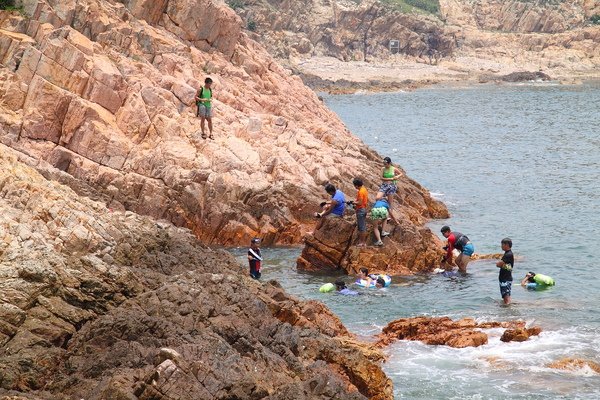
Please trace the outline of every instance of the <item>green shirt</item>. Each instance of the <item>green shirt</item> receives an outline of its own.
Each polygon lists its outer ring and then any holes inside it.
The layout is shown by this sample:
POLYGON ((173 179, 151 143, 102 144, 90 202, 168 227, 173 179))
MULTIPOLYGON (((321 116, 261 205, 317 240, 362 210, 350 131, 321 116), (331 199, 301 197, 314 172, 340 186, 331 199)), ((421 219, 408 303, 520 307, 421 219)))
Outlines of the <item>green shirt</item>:
MULTIPOLYGON (((198 92, 198 97, 202 99, 211 99, 212 97, 212 90, 204 87, 202 87, 198 92)), ((213 102, 209 101, 199 101, 198 100, 197 105, 203 105, 207 108, 211 108, 213 102)))

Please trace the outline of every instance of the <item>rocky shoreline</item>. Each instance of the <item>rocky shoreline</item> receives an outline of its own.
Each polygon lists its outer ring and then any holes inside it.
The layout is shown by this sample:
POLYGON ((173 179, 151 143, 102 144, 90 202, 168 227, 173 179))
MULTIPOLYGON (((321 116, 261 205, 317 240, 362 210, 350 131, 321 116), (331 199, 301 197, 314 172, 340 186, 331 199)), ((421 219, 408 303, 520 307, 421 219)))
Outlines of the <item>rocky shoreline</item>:
POLYGON ((400 66, 389 63, 377 63, 371 66, 374 71, 366 74, 352 71, 365 71, 365 63, 359 62, 344 62, 328 59, 320 61, 311 60, 308 68, 291 67, 294 73, 302 79, 305 84, 316 92, 323 92, 335 95, 340 94, 369 93, 405 91, 413 91, 423 88, 441 85, 454 87, 473 86, 484 84, 496 84, 556 82, 560 84, 573 85, 600 81, 600 74, 596 71, 529 71, 518 68, 506 68, 501 73, 497 70, 471 70, 444 62, 437 66, 431 66, 416 62, 412 64, 408 63, 400 66), (329 67, 319 67, 320 63, 329 67))
POLYGON ((319 302, 299 300, 286 294, 276 282, 259 283, 249 278, 230 254, 201 245, 187 230, 128 212, 112 212, 101 203, 80 197, 70 189, 44 177, 18 160, 22 156, 0 144, 0 294, 0 394, 18 394, 21 399, 90 398, 106 399, 129 398, 266 398, 290 399, 309 398, 392 399, 391 383, 379 367, 382 353, 356 341, 336 317, 319 302))

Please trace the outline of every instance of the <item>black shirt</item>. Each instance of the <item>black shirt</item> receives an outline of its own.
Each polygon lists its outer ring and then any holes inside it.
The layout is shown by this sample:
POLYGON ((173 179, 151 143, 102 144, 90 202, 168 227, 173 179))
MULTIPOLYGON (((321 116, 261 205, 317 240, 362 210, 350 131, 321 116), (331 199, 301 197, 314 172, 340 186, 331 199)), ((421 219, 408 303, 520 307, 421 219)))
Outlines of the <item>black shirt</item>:
POLYGON ((260 268, 260 260, 256 258, 255 257, 252 253, 253 252, 257 255, 262 258, 262 255, 260 249, 254 249, 250 248, 247 254, 253 258, 249 260, 249 264, 251 269, 256 270, 257 265, 257 263, 260 268))
POLYGON ((500 268, 499 277, 499 281, 513 281, 512 274, 512 270, 514 266, 514 258, 512 250, 507 250, 503 255, 501 260, 505 263, 504 267, 500 268))

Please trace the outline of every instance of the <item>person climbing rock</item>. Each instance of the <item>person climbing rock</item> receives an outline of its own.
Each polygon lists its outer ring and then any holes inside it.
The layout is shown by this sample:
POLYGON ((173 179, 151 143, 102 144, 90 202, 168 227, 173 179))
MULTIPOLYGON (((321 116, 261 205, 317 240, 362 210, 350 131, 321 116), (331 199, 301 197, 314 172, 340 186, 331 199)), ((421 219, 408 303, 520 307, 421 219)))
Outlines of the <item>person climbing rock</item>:
POLYGON ((314 214, 315 218, 319 219, 315 228, 315 231, 319 230, 322 226, 325 217, 330 215, 336 217, 342 217, 344 214, 346 205, 344 193, 336 188, 333 184, 329 183, 325 187, 325 191, 331 196, 331 200, 326 202, 322 203, 322 211, 314 214))
POLYGON ((456 248, 460 253, 456 258, 455 262, 461 273, 467 273, 467 266, 471 259, 471 256, 474 252, 474 247, 467 236, 459 232, 452 232, 449 226, 444 226, 440 229, 442 234, 447 240, 447 244, 444 248, 446 251, 446 255, 442 260, 442 269, 450 270, 452 265, 453 251, 456 248))

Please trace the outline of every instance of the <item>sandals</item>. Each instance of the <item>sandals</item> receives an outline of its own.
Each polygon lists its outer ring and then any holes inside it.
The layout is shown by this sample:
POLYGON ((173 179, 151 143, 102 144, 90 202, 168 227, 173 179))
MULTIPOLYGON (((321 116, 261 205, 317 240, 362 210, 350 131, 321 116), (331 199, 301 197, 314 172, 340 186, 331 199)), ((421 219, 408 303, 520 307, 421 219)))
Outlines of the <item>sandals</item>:
POLYGON ((202 133, 201 137, 203 138, 201 139, 206 139, 207 137, 205 133, 202 133))
POLYGON ((209 139, 214 140, 214 138, 212 134, 209 136, 209 139))

